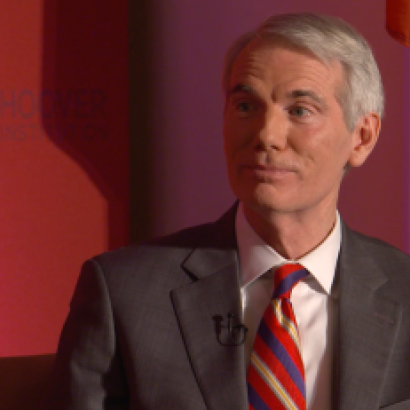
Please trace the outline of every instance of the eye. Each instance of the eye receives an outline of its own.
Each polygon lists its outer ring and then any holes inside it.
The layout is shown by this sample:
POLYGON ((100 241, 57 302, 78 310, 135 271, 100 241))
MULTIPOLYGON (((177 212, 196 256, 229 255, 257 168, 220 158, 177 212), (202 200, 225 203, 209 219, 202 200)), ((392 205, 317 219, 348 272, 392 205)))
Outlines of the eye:
POLYGON ((253 110, 254 108, 253 104, 251 102, 247 101, 240 101, 235 105, 236 111, 240 112, 241 113, 247 113, 253 110))
POLYGON ((312 112, 308 109, 304 107, 300 106, 295 106, 291 108, 290 107, 289 113, 293 116, 298 117, 302 117, 309 116, 311 113, 312 112))

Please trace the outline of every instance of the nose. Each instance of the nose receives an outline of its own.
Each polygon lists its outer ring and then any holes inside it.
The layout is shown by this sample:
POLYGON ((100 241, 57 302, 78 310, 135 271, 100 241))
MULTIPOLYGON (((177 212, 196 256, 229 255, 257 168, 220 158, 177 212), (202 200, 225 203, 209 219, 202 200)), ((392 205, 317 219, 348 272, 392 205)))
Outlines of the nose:
POLYGON ((267 107, 260 119, 260 123, 255 138, 255 149, 264 151, 273 150, 282 150, 286 148, 287 144, 287 127, 284 115, 282 111, 279 107, 267 107))

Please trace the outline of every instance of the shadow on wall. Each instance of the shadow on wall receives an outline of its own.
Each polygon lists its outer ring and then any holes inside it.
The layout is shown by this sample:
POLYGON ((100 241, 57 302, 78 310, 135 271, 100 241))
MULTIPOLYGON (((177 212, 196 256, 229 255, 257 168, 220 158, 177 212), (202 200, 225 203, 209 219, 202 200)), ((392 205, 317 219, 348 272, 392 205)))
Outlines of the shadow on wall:
POLYGON ((78 163, 106 199, 108 206, 108 215, 107 228, 109 249, 121 246, 129 242, 129 179, 128 98, 128 77, 127 6, 126 2, 112 3, 55 0, 44 0, 43 68, 41 92, 38 98, 44 128, 49 138, 62 150, 78 163))

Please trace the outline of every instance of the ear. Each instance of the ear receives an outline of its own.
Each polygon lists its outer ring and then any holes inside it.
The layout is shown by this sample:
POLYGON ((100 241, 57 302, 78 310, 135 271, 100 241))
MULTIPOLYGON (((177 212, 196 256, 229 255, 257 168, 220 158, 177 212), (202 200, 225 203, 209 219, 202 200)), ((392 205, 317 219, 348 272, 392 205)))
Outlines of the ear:
POLYGON ((375 113, 368 113, 359 118, 352 134, 353 140, 353 147, 348 162, 351 167, 358 167, 362 165, 372 151, 377 142, 380 129, 380 117, 375 113))

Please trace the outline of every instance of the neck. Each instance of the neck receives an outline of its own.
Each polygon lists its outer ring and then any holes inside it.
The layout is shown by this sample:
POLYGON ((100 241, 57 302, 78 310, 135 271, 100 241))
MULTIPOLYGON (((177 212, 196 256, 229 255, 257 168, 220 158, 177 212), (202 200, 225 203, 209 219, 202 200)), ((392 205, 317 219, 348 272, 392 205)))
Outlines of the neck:
POLYGON ((313 215, 308 212, 299 214, 291 213, 277 213, 273 211, 258 212, 244 205, 244 210, 245 216, 249 223, 255 231, 265 242, 286 259, 292 260, 296 260, 307 254, 318 246, 325 240, 332 230, 336 221, 336 207, 329 208, 324 212, 319 213, 317 212, 313 215))

